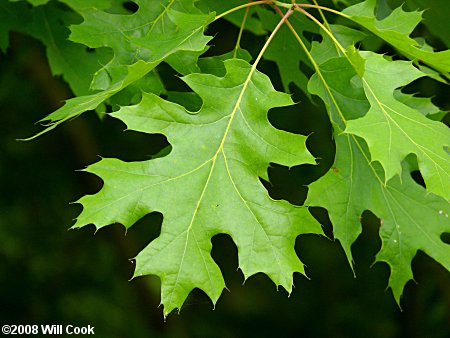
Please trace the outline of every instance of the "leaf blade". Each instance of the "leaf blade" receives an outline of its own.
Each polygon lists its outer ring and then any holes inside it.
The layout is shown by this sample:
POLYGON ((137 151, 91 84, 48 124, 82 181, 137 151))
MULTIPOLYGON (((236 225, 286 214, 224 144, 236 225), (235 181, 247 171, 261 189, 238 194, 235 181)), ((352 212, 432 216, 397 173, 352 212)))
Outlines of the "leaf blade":
POLYGON ((422 113, 399 101, 394 98, 394 92, 398 87, 403 86, 424 75, 408 62, 398 61, 389 62, 380 55, 373 53, 366 52, 361 54, 365 61, 365 71, 363 76, 364 88, 371 107, 367 114, 360 119, 349 121, 345 132, 363 137, 368 143, 373 160, 379 161, 382 165, 386 172, 386 181, 401 173, 401 162, 409 153, 414 153, 418 158, 420 170, 425 180, 428 190, 445 198, 450 199, 450 166, 449 155, 444 149, 450 145, 450 131, 443 123, 426 118, 422 113))
POLYGON ((194 74, 184 77, 184 81, 203 99, 202 109, 196 114, 188 113, 184 108, 147 93, 139 105, 123 108, 113 115, 126 123, 129 129, 150 133, 163 132, 174 148, 168 156, 147 161, 127 163, 112 159, 105 159, 87 169, 104 179, 104 188, 96 195, 83 197, 79 202, 83 205, 83 210, 73 227, 77 228, 93 222, 98 228, 118 221, 128 228, 142 216, 153 211, 161 211, 164 216, 161 235, 147 246, 137 257, 136 276, 143 274, 157 274, 162 280, 162 300, 165 315, 181 306, 189 292, 195 287, 202 288, 215 304, 225 285, 219 269, 210 256, 212 236, 219 233, 229 234, 238 247, 240 267, 246 279, 257 272, 264 272, 277 284, 291 291, 293 272, 304 273, 304 269, 294 250, 295 237, 303 233, 321 233, 321 227, 304 208, 294 206, 284 201, 273 201, 259 182, 258 176, 267 177, 267 168, 272 161, 291 166, 300 163, 316 163, 305 147, 306 137, 277 130, 270 125, 267 119, 267 111, 272 107, 293 104, 289 96, 275 91, 266 76, 254 70, 244 61, 236 59, 225 61, 226 74, 223 78, 208 74, 194 74))
POLYGON ((361 25, 390 44, 395 48, 399 50, 405 55, 412 59, 416 59, 424 62, 438 70, 444 73, 450 72, 450 51, 433 52, 425 49, 421 49, 419 44, 409 36, 420 21, 422 16, 420 12, 405 12, 400 7, 396 9, 386 18, 382 20, 377 20, 375 13, 376 0, 368 0, 349 7, 342 11, 343 14, 348 15, 348 18, 361 25))

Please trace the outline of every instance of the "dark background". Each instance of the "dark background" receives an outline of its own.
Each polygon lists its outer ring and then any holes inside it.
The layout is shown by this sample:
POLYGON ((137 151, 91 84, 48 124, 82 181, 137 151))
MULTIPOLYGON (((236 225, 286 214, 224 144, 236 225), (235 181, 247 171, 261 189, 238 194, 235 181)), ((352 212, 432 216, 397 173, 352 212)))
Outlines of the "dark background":
MULTIPOLYGON (((91 112, 31 142, 16 141, 41 129, 33 123, 60 106, 63 100, 72 96, 66 84, 59 78, 51 77, 43 47, 38 41, 14 32, 10 37, 11 45, 6 55, 0 53, 0 103, 2 120, 0 126, 0 278, 1 324, 52 324, 95 325, 96 337, 409 337, 446 338, 450 336, 450 274, 420 251, 412 263, 416 282, 409 282, 404 292, 401 312, 390 291, 386 289, 389 272, 387 265, 380 263, 373 265, 375 255, 381 245, 378 235, 378 220, 368 211, 363 216, 363 233, 353 246, 356 279, 338 242, 319 236, 302 236, 297 239, 297 252, 305 264, 309 280, 301 275, 295 275, 295 289, 289 298, 284 290, 277 291, 274 285, 266 276, 259 274, 250 278, 243 286, 243 274, 237 270, 237 250, 228 236, 216 236, 213 240, 213 256, 222 269, 230 292, 225 290, 214 311, 211 302, 202 292, 195 290, 188 299, 179 314, 172 313, 164 324, 160 302, 159 279, 154 277, 139 278, 129 282, 133 269, 132 258, 159 233, 162 215, 156 213, 146 216, 126 233, 121 225, 110 226, 94 234, 94 227, 68 231, 80 209, 79 205, 69 204, 87 193, 95 193, 101 186, 101 181, 91 175, 75 171, 104 157, 117 157, 124 160, 145 160, 165 146, 164 137, 122 131, 126 128, 121 122, 107 117, 102 121, 91 112)), ((276 165, 269 169, 272 184, 264 183, 272 195, 301 205, 308 190, 303 186, 328 169, 333 160, 334 148, 326 113, 321 105, 308 103, 296 88, 291 88, 299 105, 270 114, 271 122, 279 128, 310 135, 308 145, 314 156, 322 158, 319 171, 303 165, 290 170, 276 165)), ((448 110, 450 105, 448 92, 436 82, 424 78, 409 86, 408 91, 436 97, 435 101, 448 110)), ((238 29, 223 22, 211 26, 209 34, 218 34, 212 43, 221 45, 207 52, 212 55, 231 48, 238 29)), ((282 89, 273 64, 265 61, 259 68, 272 76, 275 86, 282 89)), ((327 236, 332 237, 331 227, 324 210, 316 209, 312 212, 323 223, 327 236)), ((423 24, 417 34, 424 34, 438 47, 445 48, 445 42, 433 36, 423 24)), ((243 42, 256 50, 263 41, 244 33, 243 42)), ((178 81, 165 84, 172 89, 183 89, 178 81)), ((394 54, 392 50, 380 44, 379 51, 394 54)), ((173 72, 168 66, 162 72, 173 72)))

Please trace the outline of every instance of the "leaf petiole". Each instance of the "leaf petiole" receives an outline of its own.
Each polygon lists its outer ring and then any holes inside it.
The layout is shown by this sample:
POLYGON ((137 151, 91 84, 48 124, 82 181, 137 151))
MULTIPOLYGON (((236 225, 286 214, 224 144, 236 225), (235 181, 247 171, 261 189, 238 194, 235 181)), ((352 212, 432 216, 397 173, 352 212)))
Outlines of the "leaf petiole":
MULTIPOLYGON (((233 58, 236 58, 237 56, 238 51, 240 47, 240 44, 242 36, 247 19, 250 7, 248 6, 246 9, 243 20, 242 21, 238 36, 236 44, 233 55, 233 58)), ((252 0, 249 0, 248 3, 252 3, 252 0)))
MULTIPOLYGON (((317 4, 295 4, 296 7, 313 8, 317 9, 321 11, 323 10, 326 11, 339 15, 345 18, 349 19, 351 18, 347 15, 339 11, 323 6, 321 6, 317 4)), ((315 1, 314 1, 315 3, 317 2, 315 1)), ((323 15, 322 16, 323 18, 323 15)))
POLYGON ((257 63, 260 61, 267 48, 277 32, 281 27, 294 12, 293 9, 289 8, 275 28, 264 45, 259 54, 253 65, 254 68, 256 68, 257 63))
POLYGON ((249 2, 247 3, 233 8, 216 16, 213 21, 220 19, 225 16, 238 10, 252 6, 264 4, 271 4, 275 1, 263 0, 259 0, 261 1, 249 2))
MULTIPOLYGON (((310 60, 316 72, 323 83, 333 102, 337 110, 337 111, 343 122, 346 126, 346 120, 338 104, 335 100, 333 95, 317 63, 312 56, 308 49, 299 35, 296 31, 294 27, 292 26, 288 20, 284 21, 288 27, 310 60)), ((282 11, 277 7, 274 7, 278 14, 283 15, 282 11)), ((318 23, 323 26, 320 22, 318 23)), ((310 14, 305 11, 305 13, 310 14)))
POLYGON ((334 36, 329 29, 312 15, 308 12, 306 11, 298 5, 296 5, 296 10, 300 12, 305 15, 313 21, 321 28, 325 31, 325 32, 332 40, 343 54, 346 56, 346 52, 342 45, 339 42, 334 36))

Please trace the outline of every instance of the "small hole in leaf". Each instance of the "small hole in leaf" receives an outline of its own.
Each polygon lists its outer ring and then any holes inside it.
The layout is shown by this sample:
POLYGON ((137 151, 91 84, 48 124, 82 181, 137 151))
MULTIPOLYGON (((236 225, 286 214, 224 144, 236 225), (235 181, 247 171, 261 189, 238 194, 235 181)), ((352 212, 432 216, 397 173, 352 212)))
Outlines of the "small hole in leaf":
POLYGON ((276 90, 280 91, 284 91, 284 89, 278 68, 275 62, 271 61, 263 60, 259 65, 258 69, 262 72, 270 77, 272 84, 276 90))
POLYGON ((414 29, 410 36, 412 38, 418 43, 421 49, 426 49, 431 48, 435 52, 445 51, 447 49, 445 43, 438 37, 431 33, 428 28, 424 23, 427 21, 424 19, 423 23, 419 23, 414 29))
POLYGON ((94 48, 86 47, 86 50, 85 48, 86 52, 90 53, 94 53, 95 51, 95 49, 94 48))
POLYGON ((139 7, 135 2, 131 1, 127 1, 122 4, 123 8, 127 10, 132 13, 134 13, 138 11, 139 7))
POLYGON ((374 262, 374 258, 381 247, 382 243, 379 236, 380 228, 384 226, 384 221, 380 220, 377 216, 370 211, 366 210, 361 215, 359 218, 360 224, 353 223, 355 227, 362 227, 360 234, 351 246, 353 257, 356 263, 368 267, 374 262))
POLYGON ((387 44, 382 39, 377 36, 371 34, 367 36, 359 43, 359 48, 369 50, 375 51, 379 53, 382 52, 382 53, 386 53, 390 55, 392 55, 392 49, 387 47, 387 44))
POLYGON ((450 244, 450 233, 446 232, 447 233, 443 233, 440 237, 443 242, 447 244, 450 244))
POLYGON ((447 111, 450 107, 450 104, 448 98, 448 89, 446 85, 428 77, 423 77, 409 83, 409 84, 403 87, 402 92, 409 94, 413 94, 417 97, 432 98, 432 102, 443 111, 447 111))
POLYGON ((201 108, 203 104, 201 97, 197 94, 193 92, 185 92, 169 91, 166 96, 165 99, 174 103, 181 105, 191 112, 198 112, 201 108))
MULTIPOLYGON (((224 277, 227 282, 227 286, 233 289, 233 285, 238 286, 242 283, 242 275, 236 272, 239 265, 238 258, 238 252, 237 248, 230 235, 224 234, 218 234, 213 236, 211 240, 212 244, 211 256, 215 262, 220 268, 224 277)), ((213 207, 218 215, 221 211, 220 210, 221 206, 220 204, 215 204, 213 207)), ((235 222, 239 222, 238 220, 235 222)))
POLYGON ((302 184, 302 179, 304 178, 301 171, 297 170, 297 167, 288 168, 288 167, 272 163, 268 170, 270 181, 272 184, 268 190, 271 197, 278 200, 280 199, 284 199, 295 205, 302 205, 304 202, 308 191, 306 185, 302 184))
POLYGON ((114 111, 112 106, 109 104, 105 104, 105 109, 104 113, 109 114, 113 112, 114 111))
POLYGON ((324 232, 327 237, 334 240, 333 227, 329 217, 328 212, 325 208, 317 207, 309 207, 309 210, 311 214, 322 226, 324 232))
POLYGON ((161 63, 158 67, 158 73, 160 76, 167 91, 188 92, 192 91, 190 87, 181 79, 179 73, 168 64, 166 63, 161 63))
POLYGON ((426 187, 425 182, 420 172, 421 171, 416 170, 416 171, 411 172, 411 176, 415 182, 424 187, 426 187))

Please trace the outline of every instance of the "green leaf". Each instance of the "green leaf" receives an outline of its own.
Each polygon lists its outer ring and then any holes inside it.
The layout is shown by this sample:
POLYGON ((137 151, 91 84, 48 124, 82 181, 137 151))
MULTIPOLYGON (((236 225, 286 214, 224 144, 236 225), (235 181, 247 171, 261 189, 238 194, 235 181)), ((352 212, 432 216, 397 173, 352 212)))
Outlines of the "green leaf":
POLYGON ((412 277, 411 262, 419 249, 443 265, 446 269, 450 269, 450 246, 442 241, 440 237, 443 233, 450 231, 450 207, 448 201, 429 193, 412 180, 409 169, 405 166, 401 180, 397 177, 384 184, 383 169, 377 164, 371 161, 364 141, 351 135, 341 134, 336 137, 336 158, 331 170, 324 176, 309 186, 308 198, 304 205, 325 207, 332 222, 335 236, 341 243, 350 261, 352 256, 351 247, 361 232, 360 218, 364 210, 370 210, 381 219, 380 235, 382 242, 381 250, 377 255, 377 261, 383 261, 389 264, 391 269, 389 284, 398 303, 405 285, 412 277))
POLYGON ((423 15, 424 19, 422 23, 428 28, 433 35, 441 39, 449 49, 450 47, 450 28, 448 24, 448 19, 450 16, 450 8, 447 0, 407 0, 406 5, 411 9, 415 9, 419 8, 425 11, 423 15))
MULTIPOLYGON (((84 44, 91 48, 110 47, 114 52, 114 57, 112 61, 95 75, 93 86, 101 91, 91 95, 81 96, 67 101, 65 105, 42 120, 51 122, 48 128, 31 138, 36 137, 54 128, 61 123, 78 116, 88 110, 96 109, 100 104, 131 84, 143 78, 163 61, 179 52, 192 52, 196 55, 205 50, 207 42, 212 38, 203 35, 204 27, 211 21, 212 16, 180 12, 170 7, 173 3, 176 8, 185 6, 189 11, 193 5, 193 0, 176 2, 172 1, 165 7, 155 2, 149 2, 139 3, 139 10, 132 15, 111 14, 94 7, 89 7, 83 2, 72 0, 64 0, 83 16, 85 20, 81 25, 72 26, 71 39, 84 44), (152 13, 151 18, 147 13, 152 13)), ((186 59, 182 58, 180 62, 186 59)))
POLYGON ((111 106, 113 111, 117 111, 121 106, 126 106, 136 104, 141 100, 143 92, 152 93, 158 95, 167 93, 165 87, 155 69, 147 74, 143 77, 130 84, 109 98, 106 102, 111 106))
POLYGON ((90 92, 89 88, 94 74, 100 67, 100 65, 105 63, 111 58, 112 54, 106 49, 87 50, 86 46, 74 43, 68 40, 69 32, 67 26, 74 23, 79 22, 80 17, 71 11, 63 10, 55 3, 51 3, 45 6, 31 8, 24 3, 12 4, 7 2, 0 4, 0 32, 2 32, 0 39, 0 48, 4 51, 8 44, 8 38, 7 33, 10 31, 17 31, 28 34, 42 42, 46 47, 48 61, 53 75, 62 75, 64 79, 70 86, 73 92, 77 95, 85 95, 90 92))
POLYGON ((229 52, 221 55, 209 57, 203 57, 199 60, 198 64, 200 69, 202 73, 205 73, 215 75, 219 77, 223 77, 226 73, 225 64, 224 66, 224 61, 235 58, 250 62, 252 58, 249 52, 243 49, 239 48, 234 56, 234 51, 229 52))
POLYGON ((404 104, 420 112, 425 116, 431 116, 439 114, 440 117, 447 113, 442 111, 437 106, 433 104, 432 100, 430 98, 418 97, 412 94, 408 94, 404 93, 400 90, 394 90, 394 98, 404 104))
MULTIPOLYGON (((324 102, 330 115, 332 122, 342 130, 345 130, 345 120, 363 117, 370 107, 365 96, 361 81, 354 67, 347 58, 341 57, 340 53, 328 35, 321 31, 323 39, 321 43, 314 42, 312 45, 311 56, 315 59, 317 70, 310 79, 307 89, 312 94, 318 95, 324 102)), ((333 25, 331 27, 333 34, 344 47, 349 47, 364 38, 364 35, 357 31, 343 26, 333 25)))
POLYGON ((20 31, 20 28, 26 25, 26 23, 30 21, 31 14, 27 7, 25 3, 11 3, 7 1, 2 1, 4 2, 0 2, 0 49, 4 54, 9 44, 9 31, 20 31))
MULTIPOLYGON (((382 241, 382 248, 376 260, 388 262, 392 270, 389 284, 398 303, 405 283, 412 278, 411 262, 417 251, 422 250, 442 264, 448 269, 450 262, 449 246, 441 241, 440 236, 449 229, 448 214, 450 214, 449 205, 444 199, 428 193, 411 179, 410 173, 414 168, 403 167, 402 178, 396 177, 385 183, 384 170, 379 163, 370 158, 369 150, 364 140, 352 135, 340 133, 344 125, 351 126, 367 117, 366 113, 377 96, 379 104, 396 106, 401 105, 403 110, 412 111, 427 123, 432 123, 424 116, 435 114, 438 110, 429 99, 415 97, 403 93, 397 88, 410 82, 422 74, 408 63, 400 61, 401 72, 397 71, 396 63, 389 62, 374 54, 375 60, 382 60, 380 64, 372 64, 367 53, 358 53, 351 49, 353 43, 350 38, 347 43, 341 42, 347 49, 347 57, 342 57, 328 38, 324 36, 323 42, 313 44, 312 54, 318 61, 317 72, 311 78, 307 88, 314 94, 318 94, 325 103, 333 124, 336 143, 336 159, 330 171, 316 182, 311 184, 305 205, 325 207, 333 224, 334 235, 341 243, 349 261, 352 261, 351 246, 361 233, 360 218, 364 210, 370 210, 383 220, 380 234, 382 241), (370 77, 371 72, 384 74, 377 73, 370 77), (370 90, 374 86, 374 93, 370 90)), ((372 127, 371 132, 383 136, 376 139, 381 150, 385 141, 382 133, 386 131, 386 126, 372 127)), ((401 157, 397 158, 395 163, 399 164, 408 153, 401 157)), ((427 136, 435 140, 435 134, 427 136)))
POLYGON ((387 42, 410 58, 419 60, 429 65, 442 72, 450 72, 450 50, 438 52, 434 52, 422 49, 418 42, 411 38, 410 35, 422 18, 421 12, 405 12, 400 7, 396 9, 387 17, 382 20, 377 19, 375 13, 376 0, 366 0, 366 1, 347 8, 342 13, 348 15, 350 19, 364 27, 387 42))
POLYGON ((365 59, 365 71, 363 77, 364 90, 371 106, 367 114, 362 118, 348 122, 345 132, 363 137, 368 143, 372 159, 381 163, 386 173, 386 181, 397 175, 401 175, 401 162, 408 155, 412 153, 417 155, 420 169, 428 190, 445 198, 450 199, 450 167, 449 154, 446 150, 450 144, 450 131, 444 124, 427 118, 420 112, 394 98, 394 90, 425 75, 408 62, 400 61, 388 61, 381 55, 369 52, 362 52, 361 56, 365 59))
POLYGON ((121 81, 114 84, 107 90, 99 92, 95 94, 76 97, 66 101, 63 107, 60 108, 47 116, 38 122, 49 121, 48 127, 37 134, 25 140, 31 140, 53 129, 63 122, 79 116, 84 112, 95 109, 102 103, 131 84, 141 79, 151 71, 152 71, 159 62, 147 63, 142 61, 138 61, 134 65, 128 66, 128 75, 121 81))
POLYGON ((200 288, 216 303, 225 285, 219 268, 211 257, 211 238, 221 232, 230 235, 237 246, 239 254, 239 267, 247 278, 259 272, 267 274, 275 283, 291 292, 294 272, 304 273, 304 268, 294 250, 294 241, 299 234, 322 233, 320 226, 304 207, 296 207, 284 201, 276 201, 270 198, 257 177, 268 179, 267 168, 270 162, 291 166, 303 163, 316 163, 305 147, 306 137, 278 130, 268 124, 267 113, 269 109, 293 104, 289 96, 275 91, 267 77, 255 70, 244 60, 225 60, 226 74, 223 78, 206 74, 192 74, 182 79, 202 98, 203 104, 199 112, 192 114, 179 105, 164 100, 152 94, 145 94, 141 103, 135 106, 125 107, 112 115, 126 123, 129 129, 147 133, 162 133, 166 135, 173 148, 168 156, 143 162, 126 163, 115 159, 104 159, 86 169, 104 179, 104 186, 97 195, 83 197, 79 202, 84 208, 73 227, 77 228, 93 223, 98 228, 118 222, 127 228, 148 213, 158 211, 163 213, 164 219, 160 236, 152 242, 137 256, 135 276, 151 274, 160 276, 162 285, 162 300, 165 315, 180 307, 192 289, 200 288))
POLYGON ((86 46, 68 41, 69 31, 66 27, 70 24, 79 20, 71 13, 60 9, 54 5, 41 6, 33 10, 33 20, 26 29, 29 33, 43 42, 47 48, 47 55, 53 75, 63 75, 64 80, 68 83, 73 91, 77 95, 87 95, 90 91, 90 85, 94 73, 99 69, 100 65, 105 63, 111 58, 111 54, 109 50, 101 48, 93 50, 87 50, 86 46))
POLYGON ((116 82, 117 67, 133 64, 139 60, 150 62, 159 59, 163 56, 175 69, 180 68, 185 72, 194 69, 198 56, 206 50, 206 43, 212 38, 203 36, 204 27, 212 20, 213 16, 204 14, 194 7, 194 0, 167 1, 135 1, 139 8, 134 14, 112 14, 86 4, 79 5, 78 1, 64 0, 85 19, 82 24, 71 26, 71 32, 70 39, 93 48, 104 47, 110 47, 114 52, 114 58, 104 68, 112 78, 112 82, 116 82), (187 51, 196 53, 185 53, 187 51))
MULTIPOLYGON (((334 42, 327 33, 322 30, 321 29, 320 33, 322 37, 322 41, 320 43, 316 41, 312 42, 311 55, 314 60, 317 64, 321 64, 333 58, 337 58, 342 56, 342 54, 337 47, 334 42)), ((330 31, 336 40, 346 49, 353 46, 357 43, 364 39, 367 35, 359 31, 345 26, 339 25, 329 25, 330 31)))
POLYGON ((28 2, 34 6, 36 6, 43 5, 49 2, 51 0, 10 0, 8 1, 13 2, 26 1, 28 2))

